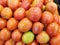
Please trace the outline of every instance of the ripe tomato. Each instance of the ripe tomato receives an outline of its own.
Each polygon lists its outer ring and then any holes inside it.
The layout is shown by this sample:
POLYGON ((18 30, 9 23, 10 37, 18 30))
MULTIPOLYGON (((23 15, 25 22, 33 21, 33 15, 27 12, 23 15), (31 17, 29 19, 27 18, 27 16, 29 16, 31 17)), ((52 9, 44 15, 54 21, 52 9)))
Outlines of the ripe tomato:
POLYGON ((58 24, 60 25, 60 15, 59 18, 58 24))
POLYGON ((1 15, 1 11, 2 11, 4 7, 1 5, 0 6, 0 13, 1 15))
POLYGON ((12 39, 15 41, 20 41, 22 36, 22 32, 21 34, 18 29, 17 29, 13 31, 12 35, 12 39))
POLYGON ((11 35, 11 32, 9 31, 7 30, 9 29, 3 28, 0 33, 0 39, 4 41, 9 39, 11 35))
POLYGON ((35 22, 40 20, 42 13, 40 8, 38 7, 31 7, 28 11, 27 16, 30 20, 35 22))
POLYGON ((20 20, 25 17, 25 9, 23 8, 18 8, 14 13, 14 17, 18 20, 20 20))
POLYGON ((47 33, 52 37, 57 35, 59 31, 59 26, 56 22, 52 22, 54 23, 49 24, 46 28, 47 33))
POLYGON ((52 13, 48 12, 50 11, 45 11, 42 16, 41 21, 42 19, 42 23, 47 24, 48 24, 52 23, 53 19, 53 17, 52 13))
POLYGON ((2 18, 7 19, 11 18, 12 16, 12 10, 8 7, 7 7, 3 8, 3 10, 1 12, 1 14, 2 18))
POLYGON ((0 40, 0 45, 4 45, 4 41, 0 40))
POLYGON ((12 31, 13 30, 17 28, 18 22, 15 18, 10 18, 7 23, 7 26, 8 30, 12 31))
POLYGON ((30 30, 32 27, 32 23, 28 18, 24 18, 19 22, 18 27, 18 29, 22 32, 26 32, 30 30))
POLYGON ((34 34, 38 34, 42 32, 44 27, 44 25, 43 24, 39 22, 36 22, 33 24, 32 31, 34 34))

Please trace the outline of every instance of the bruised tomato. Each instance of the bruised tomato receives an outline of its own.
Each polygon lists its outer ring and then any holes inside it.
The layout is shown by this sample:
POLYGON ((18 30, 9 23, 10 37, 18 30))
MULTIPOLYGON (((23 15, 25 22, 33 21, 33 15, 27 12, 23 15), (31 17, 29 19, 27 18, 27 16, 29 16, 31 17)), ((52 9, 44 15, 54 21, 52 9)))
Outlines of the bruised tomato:
POLYGON ((8 19, 12 17, 12 11, 9 7, 5 7, 1 12, 1 17, 5 19, 8 19))
POLYGON ((18 8, 14 13, 14 17, 18 20, 20 20, 25 17, 25 9, 23 8, 18 8))
POLYGON ((30 20, 35 22, 40 20, 42 13, 40 8, 38 7, 31 7, 28 11, 26 16, 27 16, 30 20))
POLYGON ((6 25, 7 21, 5 19, 1 18, 0 19, 0 29, 3 29, 6 25))
POLYGON ((17 42, 16 41, 16 45, 26 45, 21 41, 17 42))
POLYGON ((38 34, 43 31, 44 25, 43 24, 39 22, 36 22, 33 24, 32 31, 34 34, 38 34))
POLYGON ((44 0, 44 3, 45 5, 50 2, 53 2, 55 0, 44 0))
POLYGON ((5 44, 6 45, 15 45, 15 41, 11 39, 10 39, 6 41, 5 44))
POLYGON ((0 40, 0 45, 4 45, 4 41, 0 40))
POLYGON ((28 44, 29 45, 38 45, 37 41, 33 41, 32 43, 28 44))
POLYGON ((38 43, 45 43, 49 42, 50 37, 49 36, 45 31, 42 31, 41 33, 36 36, 36 39, 38 43))
POLYGON ((28 18, 24 18, 19 22, 18 27, 18 29, 22 32, 26 32, 30 30, 32 27, 32 23, 28 18))
POLYGON ((19 4, 19 0, 7 0, 8 8, 9 6, 12 10, 16 10, 18 8, 19 4))
POLYGON ((11 32, 7 30, 9 29, 4 28, 0 31, 0 39, 4 41, 9 39, 11 35, 11 32))
POLYGON ((43 12, 41 20, 42 20, 42 23, 47 24, 48 24, 52 23, 53 19, 53 17, 52 13, 48 12, 50 11, 46 11, 44 12, 43 12))
POLYGON ((7 23, 7 28, 11 31, 17 28, 18 22, 15 18, 10 18, 7 23))
POLYGON ((59 26, 56 22, 52 22, 54 23, 49 24, 46 28, 47 33, 52 37, 56 36, 58 34, 59 30, 59 26))
POLYGON ((50 41, 50 45, 60 45, 60 34, 56 35, 58 36, 53 37, 50 41))
POLYGON ((7 6, 7 0, 0 0, 0 5, 7 6))
POLYGON ((21 34, 18 29, 14 31, 13 31, 12 35, 12 39, 15 41, 20 41, 22 36, 22 32, 21 34))
POLYGON ((4 7, 1 5, 0 6, 0 13, 1 15, 1 11, 2 11, 4 7))
POLYGON ((58 8, 57 9, 57 4, 54 3, 54 2, 50 2, 46 4, 46 10, 52 12, 50 13, 55 13, 55 12, 58 8))
POLYGON ((43 2, 45 1, 41 0, 34 0, 31 5, 31 7, 37 7, 42 8, 43 6, 43 2))
POLYGON ((23 0, 22 3, 21 7, 22 7, 26 10, 28 10, 30 6, 30 4, 28 0, 23 0))

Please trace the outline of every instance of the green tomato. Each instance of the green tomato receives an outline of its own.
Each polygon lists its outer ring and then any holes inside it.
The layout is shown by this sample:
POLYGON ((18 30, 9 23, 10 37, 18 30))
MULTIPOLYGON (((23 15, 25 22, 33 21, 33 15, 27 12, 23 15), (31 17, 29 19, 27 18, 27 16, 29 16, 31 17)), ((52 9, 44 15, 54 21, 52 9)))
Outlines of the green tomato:
POLYGON ((27 44, 31 43, 34 39, 34 34, 30 31, 25 33, 24 33, 22 37, 22 41, 27 44))

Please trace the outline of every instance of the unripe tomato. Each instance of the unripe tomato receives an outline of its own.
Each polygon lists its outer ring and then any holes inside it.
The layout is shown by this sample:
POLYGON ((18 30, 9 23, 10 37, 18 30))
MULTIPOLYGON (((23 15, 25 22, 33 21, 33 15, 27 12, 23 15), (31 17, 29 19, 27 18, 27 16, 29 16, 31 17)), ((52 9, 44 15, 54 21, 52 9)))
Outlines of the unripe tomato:
POLYGON ((44 25, 43 24, 39 22, 36 22, 33 24, 32 31, 34 34, 38 34, 42 32, 44 27, 44 25))
POLYGON ((12 11, 9 7, 5 7, 1 12, 1 17, 5 19, 10 19, 12 16, 12 11))
POLYGON ((20 30, 17 29, 13 31, 12 35, 12 39, 15 41, 20 41, 22 36, 22 33, 18 31, 20 30))
POLYGON ((4 41, 10 39, 11 33, 10 31, 7 30, 9 29, 3 28, 0 33, 0 39, 4 41))
POLYGON ((13 30, 17 28, 18 22, 15 18, 10 18, 7 23, 7 26, 8 30, 12 31, 13 30))
POLYGON ((52 37, 56 36, 58 34, 59 30, 59 26, 56 22, 52 22, 54 23, 49 24, 46 28, 47 33, 52 37))
POLYGON ((32 23, 28 18, 24 18, 19 22, 18 27, 19 31, 24 32, 25 32, 29 31, 32 27, 32 23))

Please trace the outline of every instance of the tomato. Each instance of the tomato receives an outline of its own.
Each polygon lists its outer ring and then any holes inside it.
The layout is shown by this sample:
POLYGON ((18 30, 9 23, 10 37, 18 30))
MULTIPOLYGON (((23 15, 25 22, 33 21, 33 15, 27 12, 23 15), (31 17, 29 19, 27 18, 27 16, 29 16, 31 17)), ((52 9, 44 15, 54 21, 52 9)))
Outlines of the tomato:
POLYGON ((1 18, 0 19, 0 29, 1 29, 5 28, 7 21, 5 19, 1 18))
POLYGON ((12 31, 17 28, 18 22, 15 18, 10 18, 7 23, 7 28, 11 31, 12 31))
POLYGON ((48 12, 50 11, 46 11, 44 12, 43 13, 41 18, 42 22, 42 23, 47 24, 48 24, 52 23, 53 19, 53 17, 52 13, 48 12))
POLYGON ((0 0, 0 5, 7 6, 7 0, 0 0))
POLYGON ((58 32, 59 28, 59 26, 56 22, 52 22, 54 23, 49 24, 46 28, 47 33, 52 37, 56 36, 57 35, 59 31, 58 32))
POLYGON ((31 7, 28 11, 27 15, 26 15, 30 20, 35 22, 40 20, 42 13, 40 8, 38 7, 31 7))
POLYGON ((42 32, 44 27, 44 25, 43 24, 39 22, 36 22, 33 24, 32 31, 34 34, 38 34, 42 32))
POLYGON ((33 41, 32 43, 28 44, 29 45, 38 45, 37 41, 33 41))
POLYGON ((17 29, 13 31, 12 35, 12 39, 15 41, 20 41, 22 36, 22 32, 21 34, 18 29, 17 29))
POLYGON ((6 41, 5 44, 6 45, 15 45, 15 41, 11 39, 10 39, 6 41))
POLYGON ((0 40, 0 45, 4 45, 4 41, 0 40))
POLYGON ((23 8, 18 8, 14 13, 14 17, 18 20, 20 20, 25 17, 25 9, 23 8))
POLYGON ((0 13, 1 15, 1 11, 2 11, 4 7, 1 5, 0 6, 0 13))
POLYGON ((7 0, 8 8, 9 6, 12 10, 16 10, 18 8, 19 4, 19 0, 7 0))
POLYGON ((50 41, 50 45, 60 45, 60 34, 56 35, 58 36, 53 37, 50 41))
POLYGON ((50 2, 53 2, 55 0, 44 0, 44 3, 45 5, 50 2))
POLYGON ((59 18, 58 24, 60 25, 60 15, 59 18))
POLYGON ((21 41, 17 42, 16 41, 16 45, 26 45, 21 41))
POLYGON ((12 11, 9 7, 5 7, 1 12, 1 17, 5 19, 8 19, 12 17, 12 11))
POLYGON ((18 27, 19 31, 24 32, 25 32, 29 31, 32 27, 32 23, 28 18, 24 18, 19 22, 18 27))
POLYGON ((11 33, 11 32, 7 30, 9 29, 4 28, 0 31, 0 39, 4 41, 10 39, 11 33))
POLYGON ((38 43, 47 43, 48 42, 50 38, 48 34, 44 31, 41 32, 41 33, 36 36, 36 39, 38 43))
POLYGON ((54 2, 50 2, 46 4, 46 10, 50 11, 51 13, 55 13, 55 12, 58 8, 57 9, 57 4, 54 3, 54 2))
POLYGON ((31 5, 31 7, 37 7, 42 8, 43 6, 43 2, 45 1, 41 0, 34 0, 31 5))

